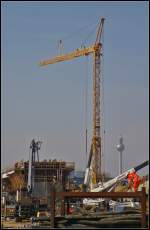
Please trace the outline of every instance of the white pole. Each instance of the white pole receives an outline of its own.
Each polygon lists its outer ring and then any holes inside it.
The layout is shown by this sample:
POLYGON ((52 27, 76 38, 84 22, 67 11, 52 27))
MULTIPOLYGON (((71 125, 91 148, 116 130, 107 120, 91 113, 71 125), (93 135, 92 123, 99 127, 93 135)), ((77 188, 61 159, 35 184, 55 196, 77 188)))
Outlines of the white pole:
POLYGON ((2 199, 2 204, 5 205, 5 196, 3 196, 2 199))
POLYGON ((120 151, 120 155, 119 164, 119 174, 122 174, 122 151, 120 151))
POLYGON ((18 203, 19 199, 19 191, 17 189, 16 196, 16 200, 18 203))

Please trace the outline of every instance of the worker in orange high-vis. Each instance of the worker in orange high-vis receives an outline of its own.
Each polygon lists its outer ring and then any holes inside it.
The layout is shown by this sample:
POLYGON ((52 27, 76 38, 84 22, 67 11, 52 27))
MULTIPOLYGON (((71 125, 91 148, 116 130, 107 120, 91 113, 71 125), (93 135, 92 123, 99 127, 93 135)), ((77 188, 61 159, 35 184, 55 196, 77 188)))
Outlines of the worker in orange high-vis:
POLYGON ((137 172, 131 172, 133 173, 129 173, 127 177, 128 179, 129 187, 133 188, 135 192, 136 192, 138 188, 141 181, 141 178, 135 173, 137 172))
POLYGON ((135 193, 137 191, 141 181, 140 175, 139 177, 135 172, 134 179, 134 184, 133 185, 135 193))

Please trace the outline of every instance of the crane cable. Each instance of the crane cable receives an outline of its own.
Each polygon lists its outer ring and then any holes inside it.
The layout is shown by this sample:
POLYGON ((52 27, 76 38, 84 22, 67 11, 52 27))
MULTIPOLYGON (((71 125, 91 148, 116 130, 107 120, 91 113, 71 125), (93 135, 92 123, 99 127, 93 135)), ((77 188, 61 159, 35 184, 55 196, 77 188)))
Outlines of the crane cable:
POLYGON ((95 20, 91 23, 80 28, 71 33, 70 34, 63 37, 62 36, 61 40, 71 39, 70 38, 76 35, 77 36, 82 32, 84 32, 82 31, 92 26, 93 25, 95 25, 97 23, 98 19, 95 20))
POLYGON ((97 27, 99 23, 99 21, 94 28, 93 27, 93 31, 92 29, 83 41, 82 39, 81 48, 83 45, 84 47, 86 43, 93 34, 97 27))
POLYGON ((74 36, 74 38, 76 34, 76 36, 80 36, 78 35, 82 33, 80 32, 82 32, 86 29, 94 25, 96 25, 93 27, 95 28, 91 30, 93 31, 89 31, 91 32, 87 35, 86 36, 84 39, 84 40, 81 41, 81 47, 85 46, 86 43, 89 39, 91 35, 93 35, 94 32, 99 22, 97 24, 98 19, 96 20, 95 20, 91 23, 90 24, 80 28, 76 30, 70 34, 65 36, 60 39, 57 43, 58 44, 57 47, 59 54, 60 55, 62 55, 64 51, 64 40, 67 40, 74 36))

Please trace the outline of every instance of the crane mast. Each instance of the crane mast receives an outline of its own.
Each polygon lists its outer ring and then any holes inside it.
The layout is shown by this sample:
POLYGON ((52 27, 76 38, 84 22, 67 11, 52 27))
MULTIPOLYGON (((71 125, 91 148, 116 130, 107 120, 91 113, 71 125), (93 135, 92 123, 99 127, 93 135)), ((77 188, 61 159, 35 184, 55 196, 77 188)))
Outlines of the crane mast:
POLYGON ((99 24, 95 43, 91 46, 89 47, 85 47, 81 49, 77 49, 70 53, 64 55, 60 55, 55 57, 54 58, 42 61, 38 64, 41 66, 44 66, 55 63, 68 60, 71 60, 78 57, 82 56, 86 56, 90 54, 94 55, 93 56, 93 121, 92 140, 90 154, 90 169, 92 173, 90 174, 92 175, 91 184, 97 184, 101 179, 101 138, 100 131, 101 125, 100 120, 100 79, 101 71, 100 67, 101 55, 101 50, 102 46, 101 41, 101 37, 103 32, 104 18, 101 18, 99 24))
POLYGON ((101 169, 101 154, 102 156, 101 149, 101 135, 100 131, 101 127, 100 106, 100 84, 101 70, 100 66, 101 58, 101 47, 102 49, 101 39, 103 31, 104 20, 106 19, 102 18, 101 19, 98 27, 96 39, 95 43, 98 47, 93 54, 93 161, 92 159, 93 170, 95 174, 95 184, 99 182, 102 178, 101 177, 102 174, 101 169))
MULTIPOLYGON (((99 181, 101 173, 101 148, 100 129, 100 49, 98 49, 93 55, 93 65, 94 63, 93 70, 93 158, 92 160, 93 170, 95 174, 95 183, 97 183, 99 181)), ((101 46, 100 47, 101 49, 101 46)))

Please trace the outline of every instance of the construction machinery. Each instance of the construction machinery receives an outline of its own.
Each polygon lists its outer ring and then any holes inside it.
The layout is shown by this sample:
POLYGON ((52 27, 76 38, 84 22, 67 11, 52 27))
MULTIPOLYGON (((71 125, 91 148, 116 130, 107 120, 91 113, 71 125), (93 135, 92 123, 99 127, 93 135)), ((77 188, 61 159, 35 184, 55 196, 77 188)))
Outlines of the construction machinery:
POLYGON ((114 178, 104 183, 99 184, 99 186, 91 191, 94 192, 99 192, 103 191, 107 189, 109 192, 111 188, 111 191, 114 185, 115 187, 115 184, 121 181, 126 178, 129 178, 129 176, 131 173, 135 173, 141 169, 145 167, 149 164, 149 161, 146 161, 142 163, 137 166, 130 169, 121 174, 114 178))
POLYGON ((92 54, 93 56, 93 124, 92 137, 90 154, 87 168, 85 176, 86 180, 84 184, 88 186, 89 190, 93 189, 98 183, 101 179, 101 154, 101 137, 100 133, 101 125, 100 119, 101 121, 100 112, 100 88, 101 68, 102 45, 101 41, 102 37, 104 22, 105 18, 101 18, 99 22, 95 43, 89 47, 86 47, 74 50, 73 52, 62 55, 57 56, 51 59, 45 60, 40 62, 39 65, 41 66, 45 66, 50 64, 54 64, 60 62, 74 59, 82 56, 86 56, 92 54))
MULTIPOLYGON (((133 189, 133 187, 135 192, 135 186, 136 184, 136 189, 137 191, 140 184, 141 182, 142 184, 142 180, 140 180, 139 180, 137 185, 137 176, 140 179, 140 178, 136 173, 136 172, 145 167, 148 165, 149 165, 149 161, 146 161, 138 165, 137 166, 127 170, 123 173, 108 181, 104 183, 99 183, 99 185, 95 188, 90 191, 93 192, 102 192, 106 191, 109 192, 113 190, 114 190, 117 185, 117 184, 126 179, 128 179, 132 177, 133 183, 134 184, 130 185, 128 183, 128 187, 132 187, 130 188, 133 189)), ((97 199, 84 199, 83 202, 84 204, 89 205, 97 204, 101 202, 105 201, 105 199, 99 198, 97 199)))
POLYGON ((30 194, 32 193, 34 186, 34 165, 36 161, 36 153, 37 155, 37 160, 39 163, 39 155, 38 151, 40 150, 42 142, 41 141, 37 141, 37 142, 33 139, 31 142, 30 146, 31 154, 29 154, 29 163, 28 174, 28 178, 27 189, 30 194))

